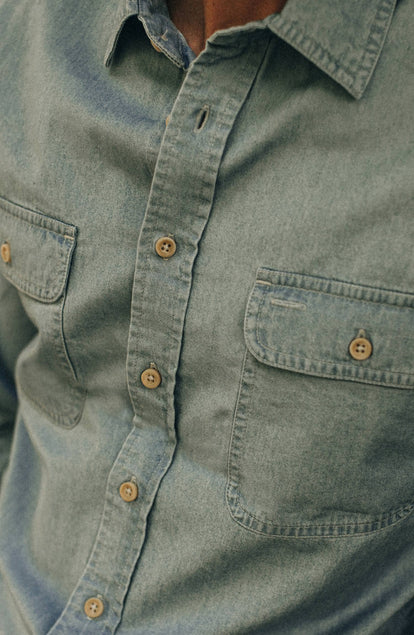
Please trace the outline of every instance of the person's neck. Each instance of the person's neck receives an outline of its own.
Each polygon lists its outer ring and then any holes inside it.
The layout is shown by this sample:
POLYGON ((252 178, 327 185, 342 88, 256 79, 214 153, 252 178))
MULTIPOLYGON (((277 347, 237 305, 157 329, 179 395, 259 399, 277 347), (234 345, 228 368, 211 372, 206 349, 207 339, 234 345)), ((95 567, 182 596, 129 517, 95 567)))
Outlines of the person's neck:
POLYGON ((226 2, 219 0, 167 0, 169 12, 171 19, 184 36, 192 49, 197 56, 204 48, 207 40, 215 31, 245 24, 251 21, 263 19, 269 15, 281 11, 287 0, 260 0, 256 2, 249 0, 233 0, 226 2))

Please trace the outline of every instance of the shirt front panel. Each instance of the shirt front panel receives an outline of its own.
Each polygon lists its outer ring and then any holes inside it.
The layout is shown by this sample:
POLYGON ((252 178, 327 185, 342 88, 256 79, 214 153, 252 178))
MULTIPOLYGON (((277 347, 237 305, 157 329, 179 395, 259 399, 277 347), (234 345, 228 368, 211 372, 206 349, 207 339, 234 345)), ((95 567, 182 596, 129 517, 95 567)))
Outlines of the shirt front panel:
MULTIPOLYGON (((358 101, 305 56, 261 24, 218 34, 195 62, 179 37, 167 56, 151 47, 148 36, 162 46, 166 16, 154 16, 150 4, 140 3, 141 24, 133 16, 123 25, 109 68, 102 65, 103 35, 114 16, 92 4, 76 13, 44 4, 31 9, 31 19, 41 24, 39 41, 23 45, 22 27, 15 27, 15 41, 27 54, 8 52, 21 82, 7 84, 9 130, 4 132, 1 174, 3 230, 36 244, 43 268, 15 257, 23 271, 17 283, 5 269, 4 287, 19 294, 22 308, 42 334, 21 352, 16 369, 20 403, 11 458, 2 489, 2 561, 6 630, 37 633, 110 632, 129 633, 372 632, 404 614, 412 593, 409 574, 412 489, 411 379, 412 271, 410 252, 409 108, 404 75, 395 73, 405 35, 404 4, 397 10, 372 82, 358 101), (373 357, 362 367, 349 356, 348 343, 359 334, 373 341, 373 357), (170 259, 159 258, 154 243, 165 235, 173 238, 178 249, 170 259), (141 384, 141 372, 153 366, 161 375, 161 385, 152 391, 141 384), (89 597, 102 598, 103 616, 88 620, 83 607, 89 597), (119 496, 120 485, 135 481, 140 495, 129 504, 119 496), (42 382, 48 357, 53 369, 54 391, 42 382), (30 74, 31 94, 22 89, 30 74)), ((135 9, 129 4, 120 8, 119 23, 135 9)))

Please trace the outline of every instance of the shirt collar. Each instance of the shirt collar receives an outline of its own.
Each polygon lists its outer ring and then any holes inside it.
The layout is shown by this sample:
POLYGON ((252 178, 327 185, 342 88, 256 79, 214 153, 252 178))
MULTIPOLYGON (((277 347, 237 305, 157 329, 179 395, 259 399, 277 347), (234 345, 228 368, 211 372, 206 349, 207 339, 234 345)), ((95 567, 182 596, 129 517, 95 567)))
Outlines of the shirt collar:
POLYGON ((110 19, 108 23, 108 42, 104 59, 105 66, 110 66, 120 34, 125 23, 128 18, 138 13, 137 0, 117 0, 119 1, 113 0, 112 2, 110 19))
MULTIPOLYGON (((372 76, 382 50, 397 0, 327 0, 288 0, 282 12, 268 17, 265 21, 268 28, 278 36, 297 50, 343 87, 356 99, 361 98, 372 76)), ((105 64, 109 66, 123 25, 128 17, 139 13, 137 0, 120 0, 114 10, 111 24, 109 41, 105 56, 105 64)), ((160 0, 153 0, 154 4, 160 6, 160 0)))
POLYGON ((308 0, 288 0, 284 10, 268 19, 268 25, 271 30, 301 53, 342 86, 356 99, 361 98, 372 76, 382 50, 395 7, 396 0, 308 0))

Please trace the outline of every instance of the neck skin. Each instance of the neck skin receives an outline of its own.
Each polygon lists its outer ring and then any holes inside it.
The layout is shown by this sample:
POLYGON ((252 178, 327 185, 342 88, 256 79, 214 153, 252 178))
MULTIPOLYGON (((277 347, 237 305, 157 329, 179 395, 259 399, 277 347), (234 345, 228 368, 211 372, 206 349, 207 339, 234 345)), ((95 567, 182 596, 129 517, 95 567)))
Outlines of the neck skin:
POLYGON ((193 51, 197 55, 204 49, 207 39, 216 31, 245 24, 251 21, 261 20, 271 14, 281 11, 287 0, 259 0, 255 2, 248 0, 168 0, 168 7, 171 19, 184 36, 193 51))

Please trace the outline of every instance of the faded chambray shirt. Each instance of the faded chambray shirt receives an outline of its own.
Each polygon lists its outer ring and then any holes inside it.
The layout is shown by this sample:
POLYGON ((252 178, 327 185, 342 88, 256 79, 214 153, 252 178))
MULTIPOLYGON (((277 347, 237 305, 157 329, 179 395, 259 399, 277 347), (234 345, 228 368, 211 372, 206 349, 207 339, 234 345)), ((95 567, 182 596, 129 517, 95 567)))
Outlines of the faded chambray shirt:
POLYGON ((4 468, 0 505, 0 632, 4 635, 42 634, 199 635, 284 634, 293 635, 414 633, 413 253, 412 248, 413 4, 407 0, 289 1, 281 14, 214 34, 197 59, 169 19, 164 1, 0 0, 0 82, 0 315, 2 459, 4 468))

